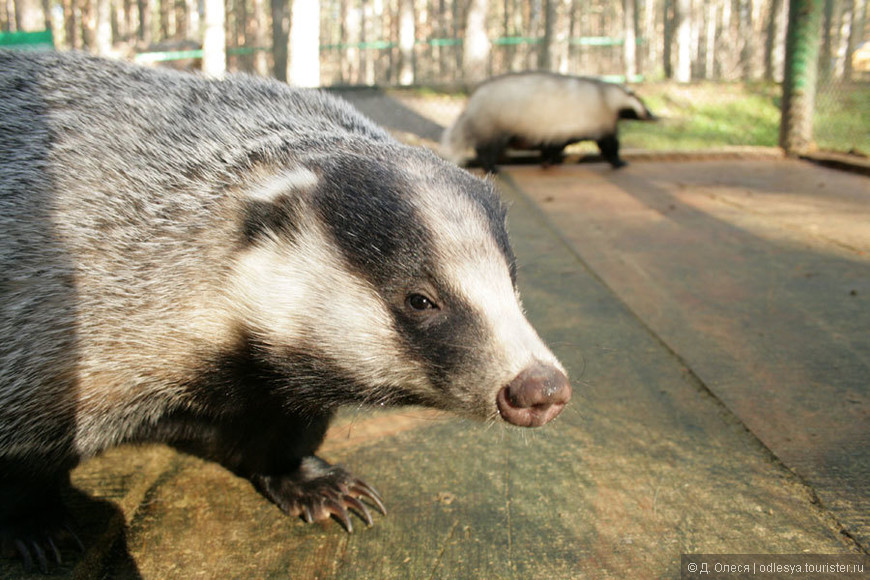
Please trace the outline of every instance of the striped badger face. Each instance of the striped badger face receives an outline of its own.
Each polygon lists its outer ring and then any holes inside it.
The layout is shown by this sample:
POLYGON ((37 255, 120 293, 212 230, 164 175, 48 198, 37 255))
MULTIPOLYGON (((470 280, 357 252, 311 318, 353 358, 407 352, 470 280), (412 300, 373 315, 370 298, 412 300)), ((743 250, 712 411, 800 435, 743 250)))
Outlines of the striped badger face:
POLYGON ((607 95, 608 103, 612 110, 617 111, 617 115, 619 119, 650 121, 656 120, 655 116, 648 108, 642 100, 630 88, 614 85, 609 90, 607 95))
POLYGON ((244 297, 243 322, 256 343, 255 349, 280 379, 276 387, 288 391, 286 399, 322 408, 340 404, 423 405, 485 420, 499 417, 518 426, 540 426, 558 415, 572 394, 564 370, 524 317, 516 291, 514 258, 505 229, 505 211, 491 185, 443 162, 426 152, 391 145, 374 155, 336 154, 271 177, 248 202, 246 229, 247 246, 237 262, 232 294, 244 297))

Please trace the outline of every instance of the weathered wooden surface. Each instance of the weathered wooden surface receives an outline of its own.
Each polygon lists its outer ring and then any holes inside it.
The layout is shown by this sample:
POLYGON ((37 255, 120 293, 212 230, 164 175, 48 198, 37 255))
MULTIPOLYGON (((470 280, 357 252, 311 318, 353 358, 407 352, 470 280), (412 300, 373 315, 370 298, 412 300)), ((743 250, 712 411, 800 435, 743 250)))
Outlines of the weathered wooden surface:
MULTIPOLYGON (((77 468, 73 479, 83 492, 71 499, 89 550, 78 566, 63 568, 71 577, 162 578, 538 578, 677 578, 681 552, 759 553, 852 552, 859 549, 838 527, 848 509, 832 509, 833 501, 867 502, 866 478, 849 489, 832 487, 819 506, 812 490, 780 462, 744 425, 743 409, 719 392, 746 388, 753 400, 744 405, 785 439, 788 433, 818 425, 818 435, 796 438, 793 444, 830 480, 866 467, 867 372, 862 392, 854 361, 867 361, 858 330, 867 327, 866 255, 845 258, 842 243, 829 253, 799 251, 804 226, 782 226, 775 244, 758 231, 779 202, 807 201, 827 207, 813 192, 791 199, 751 180, 734 190, 770 201, 746 213, 723 201, 721 205, 746 221, 738 226, 711 213, 714 200, 700 208, 683 200, 688 191, 716 187, 702 183, 706 170, 687 164, 638 164, 620 172, 598 167, 512 170, 503 190, 513 204, 510 225, 520 264, 521 287, 529 316, 569 369, 576 394, 570 406, 552 425, 531 431, 476 424, 418 409, 381 413, 348 413, 332 431, 322 454, 342 463, 380 489, 391 513, 349 536, 334 522, 309 526, 283 515, 244 482, 216 466, 157 447, 116 449, 77 468), (799 284, 817 285, 840 320, 851 317, 852 326, 831 326, 828 310, 812 310, 814 325, 802 321, 798 306, 814 304, 799 284), (807 258, 790 284, 761 285, 751 274, 794 273, 799 256, 807 258), (671 267, 663 281, 641 260, 655 249, 678 255, 652 263, 671 267), (731 303, 749 312, 738 319, 704 308, 731 303), (705 347, 713 338, 742 347, 736 354, 705 347), (793 332, 784 344, 751 335, 781 336, 793 332), (833 381, 848 367, 852 382, 833 381), (637 228, 630 243, 619 229, 637 228), (723 267, 702 256, 714 250, 723 267), (757 244, 744 247, 742 237, 753 235, 757 244), (550 218, 528 200, 537 197, 550 218), (682 326, 690 336, 677 341, 682 326), (789 414, 802 403, 806 412, 789 414)), ((861 235, 859 204, 842 203, 841 224, 832 231, 861 235)), ((830 184, 827 191, 843 189, 839 178, 817 168, 809 174, 830 184)), ((15 562, 1 561, 0 577, 24 578, 15 562)), ((776 161, 784 180, 804 166, 776 161)), ((732 163, 734 176, 748 175, 742 163, 732 163)))
POLYGON ((773 162, 717 162, 640 164, 617 173, 601 167, 566 167, 547 172, 525 167, 512 172, 516 184, 537 201, 588 266, 617 294, 786 465, 805 479, 849 532, 870 550, 870 180, 863 176, 821 168, 802 161, 773 162))

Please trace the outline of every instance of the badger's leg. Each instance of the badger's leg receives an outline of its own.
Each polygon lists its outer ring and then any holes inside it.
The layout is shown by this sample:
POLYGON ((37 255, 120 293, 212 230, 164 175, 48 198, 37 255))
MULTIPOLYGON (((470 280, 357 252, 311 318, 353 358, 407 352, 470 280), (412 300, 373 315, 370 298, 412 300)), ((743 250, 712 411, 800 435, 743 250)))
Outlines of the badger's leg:
POLYGON ((563 152, 565 145, 548 145, 541 148, 541 162, 542 166, 547 167, 551 165, 558 165, 562 163, 564 159, 563 152))
POLYGON ((49 566, 63 563, 59 547, 71 540, 79 550, 84 551, 83 545, 73 530, 72 519, 61 497, 62 491, 70 486, 69 470, 74 462, 67 462, 67 466, 46 470, 44 466, 60 464, 53 458, 26 461, 0 458, 0 553, 7 557, 19 557, 27 571, 31 571, 35 565, 44 573, 48 573, 49 566))
POLYGON ((497 139, 475 147, 477 159, 482 168, 488 172, 493 174, 498 173, 498 161, 508 142, 503 139, 497 139))
POLYGON ((387 514, 378 491, 340 467, 331 465, 312 454, 301 459, 297 467, 288 473, 278 474, 267 474, 255 473, 248 477, 259 491, 287 514, 304 518, 308 523, 333 517, 339 520, 348 532, 354 531, 348 510, 354 510, 369 526, 374 525, 367 506, 360 500, 367 501, 383 514, 387 514))
POLYGON ((373 520, 363 500, 382 513, 387 513, 377 491, 339 466, 333 466, 314 455, 324 438, 332 414, 310 413, 295 415, 280 411, 280 403, 272 406, 259 406, 224 420, 208 419, 177 414, 163 421, 156 432, 149 435, 146 439, 166 441, 180 449, 217 462, 238 475, 249 479, 257 490, 287 514, 301 517, 309 522, 336 517, 349 532, 353 529, 349 513, 355 511, 369 526, 373 520))
POLYGON ((619 157, 619 141, 616 135, 612 134, 613 135, 608 135, 597 141, 597 144, 604 159, 615 169, 620 168, 628 164, 619 157))

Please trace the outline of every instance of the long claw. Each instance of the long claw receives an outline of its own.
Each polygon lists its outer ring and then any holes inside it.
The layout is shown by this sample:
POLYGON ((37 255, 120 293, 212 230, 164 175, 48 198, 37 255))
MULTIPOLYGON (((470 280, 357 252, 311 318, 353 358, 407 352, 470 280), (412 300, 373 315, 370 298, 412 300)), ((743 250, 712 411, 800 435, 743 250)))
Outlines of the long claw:
POLYGON ((23 566, 26 572, 32 572, 34 564, 32 557, 29 550, 24 542, 20 540, 16 539, 14 542, 15 547, 21 557, 23 566))
POLYGON ((388 514, 385 507, 377 492, 362 482, 358 482, 351 486, 351 492, 370 503, 383 515, 388 514))
POLYGON ((62 565, 62 559, 60 551, 51 536, 47 536, 46 540, 51 550, 54 557, 54 563, 57 565, 62 565))
POLYGON ((342 503, 329 500, 327 500, 324 504, 326 511, 334 516, 343 526, 348 533, 353 533, 353 526, 348 512, 342 503))
POLYGON ((303 517, 307 523, 314 523, 315 519, 308 505, 303 504, 302 509, 302 513, 303 517))
POLYGON ((63 528, 69 535, 72 539, 81 555, 85 552, 85 547, 83 543, 73 528, 70 524, 64 524, 63 528))
POLYGON ((36 541, 31 541, 31 547, 36 555, 37 562, 39 566, 40 571, 44 574, 48 574, 48 563, 45 552, 39 545, 36 541))
POLYGON ((357 498, 347 494, 344 499, 346 505, 355 511, 366 523, 368 527, 373 527, 373 521, 369 511, 364 504, 357 498))
POLYGON ((380 494, 374 487, 361 480, 357 479, 353 481, 352 486, 354 488, 358 491, 362 491, 366 495, 373 498, 377 498, 379 500, 383 500, 380 494))

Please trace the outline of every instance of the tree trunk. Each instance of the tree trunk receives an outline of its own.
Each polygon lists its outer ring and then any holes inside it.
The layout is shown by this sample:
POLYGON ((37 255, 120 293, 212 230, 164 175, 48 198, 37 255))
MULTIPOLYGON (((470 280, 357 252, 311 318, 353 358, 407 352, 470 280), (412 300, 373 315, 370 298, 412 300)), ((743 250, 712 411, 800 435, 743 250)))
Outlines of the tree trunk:
POLYGON ((637 51, 636 28, 637 0, 623 0, 623 33, 624 43, 623 48, 624 70, 627 82, 631 82, 637 74, 637 51))
POLYGON ((274 75, 276 79, 285 82, 287 81, 288 54, 288 41, 289 37, 290 21, 288 0, 271 0, 272 20, 272 42, 274 75))
POLYGON ((62 5, 64 16, 64 32, 66 47, 70 49, 75 49, 80 46, 77 35, 78 28, 77 24, 75 6, 74 0, 62 0, 62 5))
POLYGON ((96 0, 96 16, 95 47, 97 54, 106 56, 111 54, 113 46, 111 15, 111 0, 96 0))
POLYGON ((674 72, 672 58, 676 10, 674 4, 676 0, 664 0, 663 5, 663 44, 662 59, 664 74, 667 79, 674 79, 674 72))
POLYGON ((717 6, 713 1, 706 5, 705 25, 706 23, 705 42, 705 55, 704 78, 711 81, 716 75, 715 67, 716 49, 717 13, 717 6))
MULTIPOLYGON (((152 18, 152 0, 138 0, 139 24, 139 38, 143 47, 149 46, 153 41, 151 28, 152 18)), ((74 6, 75 0, 71 0, 71 1, 74 6)))
POLYGON ((554 61, 554 29, 557 17, 556 12, 557 0, 544 0, 543 5, 543 32, 542 41, 540 47, 538 65, 541 70, 552 70, 554 61))
POLYGON ((486 25, 488 6, 488 0, 471 0, 466 21, 465 34, 462 55, 463 79, 466 85, 474 84, 483 80, 487 75, 487 69, 490 52, 490 43, 487 36, 486 25))
POLYGON ((786 48, 786 59, 781 110, 782 114, 780 129, 780 145, 788 155, 798 155, 809 151, 813 145, 813 115, 818 66, 820 25, 823 6, 822 0, 790 0, 786 48))
POLYGON ((691 0, 677 0, 675 7, 676 9, 676 23, 677 65, 675 73, 675 80, 682 83, 689 82, 691 78, 691 4, 691 0))
POLYGON ((21 31, 39 31, 47 28, 46 23, 46 16, 43 12, 40 0, 14 0, 16 30, 21 31))
POLYGON ((834 5, 834 0, 824 0, 824 12, 822 27, 822 41, 820 51, 818 67, 818 73, 821 79, 825 81, 830 78, 832 70, 833 50, 832 48, 833 44, 832 32, 834 5))
POLYGON ((267 23, 264 0, 253 0, 253 18, 251 24, 251 30, 254 42, 257 50, 254 54, 253 61, 254 72, 261 76, 265 76, 269 75, 267 57, 265 50, 268 44, 266 29, 267 23))
POLYGON ((414 53, 415 31, 415 25, 414 0, 399 0, 399 45, 400 61, 399 84, 403 86, 407 86, 414 83, 414 53))
POLYGON ((186 17, 187 21, 186 25, 187 33, 186 35, 188 39, 194 40, 200 43, 202 36, 201 25, 199 8, 199 4, 198 0, 186 0, 186 17))
POLYGON ((96 0, 83 0, 80 6, 82 41, 82 46, 88 50, 94 50, 96 42, 96 0))
POLYGON ((205 0, 205 23, 203 41, 203 49, 202 70, 205 75, 215 78, 222 78, 226 71, 226 33, 225 29, 226 13, 224 0, 205 0))
POLYGON ((295 86, 304 87, 320 87, 320 55, 319 51, 320 37, 320 0, 293 0, 289 47, 289 57, 287 81, 295 86))
POLYGON ((853 72, 852 60, 855 52, 862 41, 863 33, 863 28, 865 24, 866 12, 866 0, 853 0, 850 20, 849 33, 843 75, 844 80, 848 81, 852 80, 853 72))

